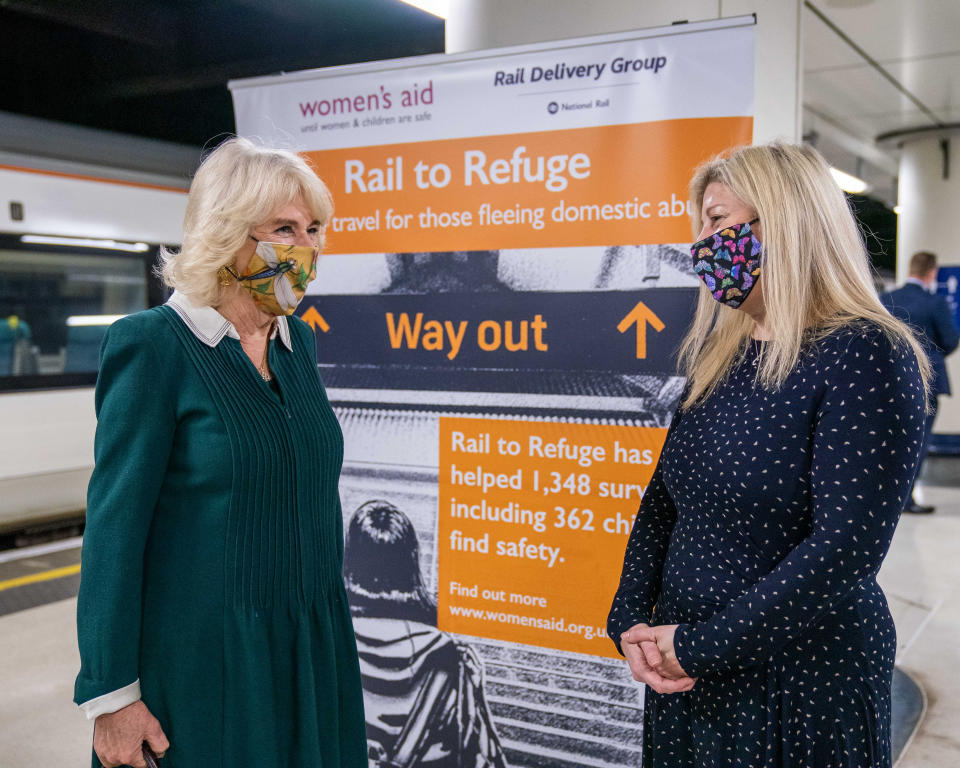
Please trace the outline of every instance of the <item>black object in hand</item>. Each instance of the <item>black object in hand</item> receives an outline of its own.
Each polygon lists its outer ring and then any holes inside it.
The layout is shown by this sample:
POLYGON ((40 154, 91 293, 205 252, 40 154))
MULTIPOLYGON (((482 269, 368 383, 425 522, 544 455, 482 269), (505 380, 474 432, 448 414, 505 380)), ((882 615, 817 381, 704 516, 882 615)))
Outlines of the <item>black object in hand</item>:
POLYGON ((158 758, 157 756, 146 742, 143 742, 142 749, 143 757, 146 764, 147 768, 159 768, 158 763, 158 758))

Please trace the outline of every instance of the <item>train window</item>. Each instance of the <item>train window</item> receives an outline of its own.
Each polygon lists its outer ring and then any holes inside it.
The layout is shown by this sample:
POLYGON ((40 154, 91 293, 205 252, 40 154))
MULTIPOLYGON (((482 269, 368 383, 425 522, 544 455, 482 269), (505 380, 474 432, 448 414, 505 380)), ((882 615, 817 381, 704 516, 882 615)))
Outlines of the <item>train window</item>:
POLYGON ((152 270, 158 247, 145 244, 128 244, 129 250, 114 250, 117 244, 93 241, 92 246, 63 245, 58 238, 36 238, 0 235, 0 386, 2 390, 92 385, 96 378, 100 344, 109 324, 119 317, 145 309, 162 301, 152 270))

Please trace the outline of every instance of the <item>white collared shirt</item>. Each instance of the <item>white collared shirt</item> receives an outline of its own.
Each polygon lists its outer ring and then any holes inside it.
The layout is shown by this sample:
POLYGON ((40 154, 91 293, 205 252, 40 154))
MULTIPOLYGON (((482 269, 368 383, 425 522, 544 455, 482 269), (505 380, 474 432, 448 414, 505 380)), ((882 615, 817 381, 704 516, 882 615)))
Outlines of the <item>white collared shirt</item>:
MULTIPOLYGON (((198 339, 211 347, 215 347, 225 335, 238 340, 239 336, 233 324, 222 315, 213 306, 196 305, 184 294, 175 290, 166 303, 175 310, 185 324, 198 339)), ((287 316, 278 316, 276 325, 271 338, 275 338, 279 334, 280 340, 288 350, 293 350, 287 316)))

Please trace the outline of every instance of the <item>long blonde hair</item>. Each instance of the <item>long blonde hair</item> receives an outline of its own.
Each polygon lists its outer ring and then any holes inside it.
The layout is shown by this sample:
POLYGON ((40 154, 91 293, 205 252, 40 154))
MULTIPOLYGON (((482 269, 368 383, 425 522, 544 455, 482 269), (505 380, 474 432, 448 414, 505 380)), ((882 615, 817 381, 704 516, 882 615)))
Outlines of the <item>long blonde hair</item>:
MULTIPOLYGON (((775 142, 765 145, 743 147, 709 161, 697 168, 690 185, 694 238, 702 226, 700 219, 705 188, 712 182, 722 183, 757 214, 761 223, 765 257, 760 278, 766 314, 765 322, 774 339, 763 346, 757 372, 758 385, 773 391, 780 387, 797 364, 803 345, 856 321, 865 320, 880 327, 894 346, 908 345, 917 358, 925 388, 929 384, 930 366, 925 354, 907 326, 889 314, 877 297, 865 246, 844 195, 829 172, 829 166, 812 147, 775 142)), ((688 378, 688 393, 682 405, 684 411, 708 396, 725 377, 746 348, 756 323, 748 313, 719 304, 702 283, 695 318, 679 352, 681 372, 688 378)))
POLYGON ((160 274, 165 284, 186 294, 195 304, 213 306, 219 303, 223 290, 217 275, 219 268, 233 263, 237 252, 244 246, 252 229, 264 222, 274 211, 301 196, 317 221, 325 228, 333 213, 333 203, 328 189, 305 160, 295 153, 256 145, 247 139, 235 137, 222 143, 203 161, 192 182, 185 214, 182 247, 177 251, 162 249, 160 274))

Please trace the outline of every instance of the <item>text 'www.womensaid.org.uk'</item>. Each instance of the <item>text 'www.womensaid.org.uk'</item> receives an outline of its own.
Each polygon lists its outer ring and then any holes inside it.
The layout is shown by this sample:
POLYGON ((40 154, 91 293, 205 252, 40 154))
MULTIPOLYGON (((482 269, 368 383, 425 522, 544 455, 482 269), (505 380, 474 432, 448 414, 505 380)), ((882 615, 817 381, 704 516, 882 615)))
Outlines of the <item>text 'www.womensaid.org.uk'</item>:
POLYGON ((607 636, 605 628, 591 625, 568 623, 564 618, 543 618, 458 606, 448 606, 449 612, 454 616, 477 619, 483 621, 490 621, 582 635, 586 639, 603 638, 607 636))

